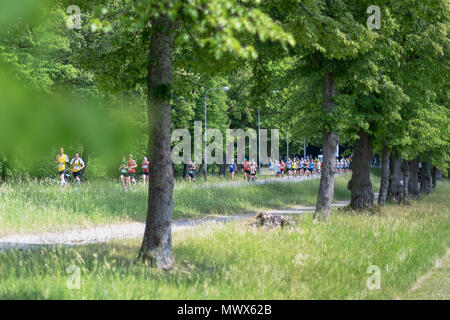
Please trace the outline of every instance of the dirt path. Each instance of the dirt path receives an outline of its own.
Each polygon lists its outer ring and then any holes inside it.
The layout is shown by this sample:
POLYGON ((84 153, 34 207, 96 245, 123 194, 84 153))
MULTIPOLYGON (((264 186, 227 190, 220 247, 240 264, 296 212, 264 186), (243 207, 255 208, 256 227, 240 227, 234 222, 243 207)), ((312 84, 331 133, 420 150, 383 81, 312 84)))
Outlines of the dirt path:
MULTIPOLYGON (((140 222, 134 222, 130 223, 114 224, 81 229, 78 229, 56 233, 47 233, 24 235, 13 235, 0 238, 0 251, 14 249, 30 249, 42 246, 63 245, 67 246, 106 242, 121 239, 138 238, 143 236, 144 232, 145 224, 140 222)), ((247 214, 207 217, 207 218, 176 221, 172 223, 172 231, 175 232, 201 226, 205 227, 226 222, 247 219, 255 215, 257 212, 247 214)), ((275 210, 265 210, 266 213, 285 215, 296 215, 314 211, 315 207, 295 207, 287 209, 275 210)), ((342 207, 348 205, 348 201, 332 203, 333 208, 342 207)))

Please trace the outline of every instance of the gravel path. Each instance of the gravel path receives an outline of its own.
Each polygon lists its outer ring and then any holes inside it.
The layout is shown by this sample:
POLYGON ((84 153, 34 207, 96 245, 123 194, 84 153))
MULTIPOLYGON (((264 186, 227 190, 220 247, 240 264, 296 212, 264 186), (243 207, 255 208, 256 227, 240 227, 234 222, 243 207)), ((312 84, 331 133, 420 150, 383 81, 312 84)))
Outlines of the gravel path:
MULTIPOLYGON (((115 224, 68 231, 56 233, 47 233, 24 235, 13 235, 0 238, 0 251, 14 249, 31 249, 42 246, 63 245, 69 246, 108 242, 114 240, 123 239, 138 238, 143 237, 145 225, 145 223, 140 222, 115 224)), ((176 221, 172 223, 172 231, 176 232, 189 229, 196 227, 206 227, 218 224, 247 219, 256 215, 256 213, 209 217, 201 219, 195 219, 176 221)), ((285 215, 296 215, 314 211, 315 207, 296 207, 288 209, 272 210, 265 210, 266 213, 285 215)), ((334 208, 348 206, 348 201, 332 203, 334 208)))
MULTIPOLYGON (((64 245, 68 246, 107 242, 114 240, 136 238, 143 237, 145 223, 139 222, 133 222, 129 223, 113 224, 82 229, 78 229, 56 233, 47 233, 23 235, 13 235, 0 238, 0 251, 4 250, 17 249, 21 250, 26 249, 31 249, 42 246, 64 245)), ((172 231, 175 232, 201 226, 205 227, 226 222, 247 219, 257 214, 255 213, 250 213, 246 214, 208 217, 200 219, 194 219, 175 221, 172 224, 172 231)), ((274 214, 288 215, 301 214, 314 211, 316 207, 295 207, 287 209, 273 210, 267 210, 263 212, 274 214)), ((333 208, 342 207, 348 205, 349 201, 332 203, 333 208)), ((291 182, 299 182, 304 179, 286 179, 276 181, 291 182)), ((254 182, 252 183, 270 183, 275 181, 271 179, 268 179, 254 182)), ((241 184, 227 184, 226 185, 237 186, 241 184)), ((219 186, 225 186, 225 183, 216 185, 219 186)))

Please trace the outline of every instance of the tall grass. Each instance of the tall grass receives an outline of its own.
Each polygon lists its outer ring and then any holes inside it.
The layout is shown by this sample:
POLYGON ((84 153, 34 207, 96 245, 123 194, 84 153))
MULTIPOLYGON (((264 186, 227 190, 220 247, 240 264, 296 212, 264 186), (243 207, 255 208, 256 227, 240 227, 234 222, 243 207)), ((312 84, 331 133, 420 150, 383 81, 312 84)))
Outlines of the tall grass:
POLYGON ((407 206, 388 205, 376 215, 364 213, 358 215, 350 214, 345 211, 335 211, 330 221, 326 223, 314 223, 309 214, 296 218, 296 228, 291 230, 250 230, 241 223, 232 223, 209 228, 199 228, 174 234, 174 253, 176 268, 170 272, 161 272, 144 266, 136 260, 140 241, 126 241, 70 248, 52 248, 30 251, 12 251, 0 253, 0 298, 5 299, 392 299, 405 294, 418 277, 435 264, 436 259, 444 254, 450 243, 450 204, 447 200, 450 194, 450 183, 446 181, 438 186, 438 191, 407 206), (72 265, 77 266, 81 269, 81 289, 69 289, 67 268, 72 265), (367 285, 369 265, 380 269, 380 289, 369 289, 367 285))
MULTIPOLYGON (((13 233, 22 233, 66 230, 73 227, 83 227, 101 224, 135 221, 145 221, 147 210, 147 188, 140 184, 134 187, 136 191, 124 193, 119 183, 112 181, 98 181, 86 182, 79 189, 74 188, 62 189, 54 183, 31 181, 0 186, 0 236, 13 233)), ((235 214, 267 208, 283 208, 293 205, 314 205, 316 201, 319 179, 312 179, 304 182, 292 183, 245 184, 238 186, 228 184, 222 187, 216 185, 221 180, 217 179, 209 184, 180 182, 175 185, 174 196, 174 219, 191 218, 214 214, 226 215, 235 214)), ((349 191, 345 188, 350 175, 336 176, 335 191, 335 200, 343 200, 350 198, 349 191)))

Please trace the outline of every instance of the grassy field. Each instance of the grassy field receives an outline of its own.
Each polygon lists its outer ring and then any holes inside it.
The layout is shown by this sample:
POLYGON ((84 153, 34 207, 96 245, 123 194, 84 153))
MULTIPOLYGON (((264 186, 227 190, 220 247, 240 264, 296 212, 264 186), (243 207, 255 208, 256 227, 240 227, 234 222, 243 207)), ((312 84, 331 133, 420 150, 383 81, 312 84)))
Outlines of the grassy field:
MULTIPOLYGON (((147 206, 147 189, 141 184, 137 185, 134 192, 124 192, 119 183, 112 181, 95 181, 83 184, 79 189, 71 188, 63 189, 51 182, 34 182, 12 183, 0 186, 0 236, 19 233, 59 231, 77 227, 135 221, 145 221, 147 206)), ((314 179, 298 183, 273 183, 258 185, 249 183, 239 187, 226 186, 221 188, 216 184, 224 181, 214 176, 206 185, 201 181, 195 184, 191 184, 181 181, 177 181, 174 192, 174 219, 196 218, 201 216, 218 214, 222 215, 231 214, 236 214, 270 208, 284 208, 294 205, 314 205, 316 201, 319 179, 314 179)), ((350 199, 350 194, 346 187, 350 174, 336 176, 335 191, 335 200, 350 199)), ((378 178, 374 175, 374 190, 376 191, 379 185, 378 178)))
MULTIPOLYGON (((136 261, 140 240, 136 240, 69 248, 45 249, 30 251, 9 251, 0 253, 0 299, 235 299, 394 299, 398 297, 409 297, 410 290, 419 278, 435 265, 437 260, 445 254, 450 243, 450 184, 448 180, 438 185, 438 191, 407 206, 388 205, 380 212, 374 215, 364 213, 357 215, 344 211, 335 211, 331 220, 326 223, 314 223, 310 214, 296 218, 296 228, 289 230, 256 230, 248 228, 242 223, 232 223, 211 228, 178 232, 174 234, 174 253, 176 268, 169 272, 162 272, 145 267, 136 261), (369 277, 373 276, 370 266, 380 271, 380 288, 371 290, 367 285, 369 277), (80 289, 74 289, 76 283, 67 272, 70 265, 80 268, 80 289)), ((412 297, 419 298, 431 297, 434 286, 422 288, 421 294, 412 297)), ((449 278, 447 273, 441 277, 449 278)))

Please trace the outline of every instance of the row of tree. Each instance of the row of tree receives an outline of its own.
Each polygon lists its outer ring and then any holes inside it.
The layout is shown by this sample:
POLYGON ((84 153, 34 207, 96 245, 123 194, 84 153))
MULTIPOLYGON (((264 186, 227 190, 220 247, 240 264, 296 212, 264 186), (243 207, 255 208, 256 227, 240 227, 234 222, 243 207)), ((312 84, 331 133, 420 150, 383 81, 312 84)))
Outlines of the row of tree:
MULTIPOLYGON (((229 93, 213 92, 208 107, 210 126, 218 129, 255 127, 256 109, 261 108, 264 127, 279 128, 294 141, 304 138, 310 143, 322 146, 324 159, 316 208, 316 218, 329 217, 333 197, 336 147, 338 143, 353 146, 352 176, 349 185, 352 209, 366 209, 374 205, 369 163, 374 153, 382 154, 382 176, 379 203, 391 200, 398 202, 418 195, 418 164, 422 161, 421 188, 423 193, 428 193, 433 180, 448 169, 450 144, 448 96, 449 46, 448 30, 449 10, 445 0, 405 1, 384 0, 377 3, 381 12, 381 28, 372 30, 367 27, 369 1, 320 0, 316 1, 278 0, 269 1, 247 0, 110 0, 82 2, 81 30, 70 30, 65 27, 67 1, 60 1, 48 6, 41 5, 42 14, 37 22, 24 25, 22 20, 4 30, 0 42, 0 59, 21 79, 41 91, 54 92, 62 88, 76 95, 108 98, 115 107, 105 108, 111 114, 129 119, 141 134, 127 145, 142 154, 148 153, 150 164, 148 216, 140 257, 151 265, 166 269, 172 267, 171 228, 174 179, 171 158, 171 130, 175 128, 193 129, 193 120, 202 119, 203 95, 207 88, 228 85, 231 89, 229 93), (50 19, 54 25, 42 24, 50 19)), ((89 150, 90 139, 85 136, 79 143, 89 150)))

